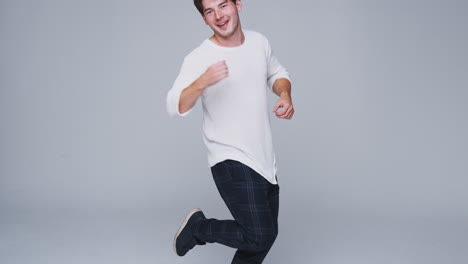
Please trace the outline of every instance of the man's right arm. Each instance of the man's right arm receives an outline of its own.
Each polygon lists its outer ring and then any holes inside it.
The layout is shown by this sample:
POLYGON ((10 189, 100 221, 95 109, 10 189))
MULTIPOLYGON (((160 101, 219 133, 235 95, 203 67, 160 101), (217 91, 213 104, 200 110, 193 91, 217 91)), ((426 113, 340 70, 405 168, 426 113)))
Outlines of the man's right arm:
POLYGON ((190 85, 181 92, 179 103, 179 112, 182 114, 186 112, 192 108, 195 104, 198 98, 202 93, 206 87, 204 87, 202 83, 201 84, 199 78, 196 80, 190 85))
POLYGON ((203 74, 187 87, 183 89, 180 95, 179 103, 178 108, 180 114, 183 114, 190 110, 195 104, 198 98, 203 92, 206 88, 220 81, 228 76, 228 70, 225 61, 221 61, 210 66, 203 74))

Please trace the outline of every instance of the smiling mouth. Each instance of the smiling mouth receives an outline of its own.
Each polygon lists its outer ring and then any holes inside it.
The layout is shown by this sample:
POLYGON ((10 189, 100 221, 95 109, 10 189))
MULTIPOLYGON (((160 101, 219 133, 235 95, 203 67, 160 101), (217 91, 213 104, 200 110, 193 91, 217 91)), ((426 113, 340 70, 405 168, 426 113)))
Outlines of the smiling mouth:
POLYGON ((229 21, 229 20, 226 21, 222 23, 216 25, 218 26, 218 27, 222 29, 225 29, 226 28, 229 21))

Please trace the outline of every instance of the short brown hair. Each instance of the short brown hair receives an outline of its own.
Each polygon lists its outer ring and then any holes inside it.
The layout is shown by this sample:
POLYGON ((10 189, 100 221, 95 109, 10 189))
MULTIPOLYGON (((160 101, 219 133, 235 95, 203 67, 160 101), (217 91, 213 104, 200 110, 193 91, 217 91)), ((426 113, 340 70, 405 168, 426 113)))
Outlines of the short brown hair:
MULTIPOLYGON (((195 6, 202 16, 203 14, 204 16, 203 12, 203 8, 202 1, 204 0, 195 0, 193 1, 195 6)), ((231 0, 235 5, 236 3, 236 1, 238 0, 231 0)))

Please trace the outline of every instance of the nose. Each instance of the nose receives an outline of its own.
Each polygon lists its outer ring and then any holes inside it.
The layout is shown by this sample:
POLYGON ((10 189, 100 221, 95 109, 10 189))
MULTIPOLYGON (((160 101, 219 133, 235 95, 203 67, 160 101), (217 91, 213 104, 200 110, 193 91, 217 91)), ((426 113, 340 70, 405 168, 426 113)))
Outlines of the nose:
POLYGON ((215 13, 215 17, 218 21, 221 17, 221 12, 219 11, 214 11, 215 13))

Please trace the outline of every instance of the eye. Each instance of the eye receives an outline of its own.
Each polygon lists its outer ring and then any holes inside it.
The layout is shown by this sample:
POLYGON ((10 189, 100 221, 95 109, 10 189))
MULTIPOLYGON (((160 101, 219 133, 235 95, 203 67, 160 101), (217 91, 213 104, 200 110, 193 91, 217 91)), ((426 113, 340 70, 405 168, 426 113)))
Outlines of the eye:
POLYGON ((225 4, 221 6, 223 9, 228 6, 226 5, 228 4, 225 4))
POLYGON ((206 15, 211 13, 213 11, 209 10, 205 12, 206 15))

